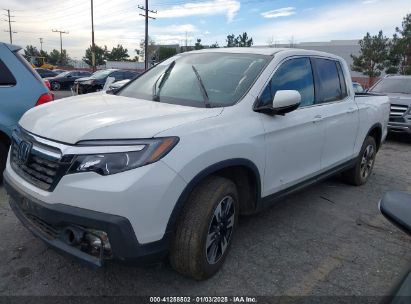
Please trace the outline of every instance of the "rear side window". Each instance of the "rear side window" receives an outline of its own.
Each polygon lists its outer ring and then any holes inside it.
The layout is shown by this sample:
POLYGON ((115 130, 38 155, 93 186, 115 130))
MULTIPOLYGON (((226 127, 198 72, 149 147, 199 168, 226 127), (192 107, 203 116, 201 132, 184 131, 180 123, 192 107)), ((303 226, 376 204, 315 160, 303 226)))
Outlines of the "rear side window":
POLYGON ((338 62, 336 62, 336 64, 338 72, 340 82, 341 92, 341 97, 342 99, 348 96, 347 88, 345 79, 343 71, 340 63, 338 62))
POLYGON ((260 105, 266 105, 271 103, 277 91, 282 90, 297 90, 301 95, 301 102, 300 107, 308 106, 314 104, 314 84, 311 64, 309 58, 295 58, 287 61, 282 64, 275 73, 269 84, 263 92, 260 98, 260 105))
POLYGON ((342 93, 339 74, 337 68, 336 62, 333 60, 313 58, 313 62, 315 63, 316 75, 316 83, 318 89, 316 93, 316 103, 323 103, 335 101, 342 99, 342 93))
POLYGON ((16 85, 16 80, 15 78, 11 72, 1 59, 0 61, 0 86, 12 86, 16 85))

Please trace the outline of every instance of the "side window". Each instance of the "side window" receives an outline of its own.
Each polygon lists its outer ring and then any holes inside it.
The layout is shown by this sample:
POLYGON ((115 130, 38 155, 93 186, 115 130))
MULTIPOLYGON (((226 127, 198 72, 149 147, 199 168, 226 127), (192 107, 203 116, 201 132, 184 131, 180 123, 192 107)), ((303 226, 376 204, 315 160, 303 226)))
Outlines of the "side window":
POLYGON ((117 71, 118 72, 114 72, 109 76, 112 77, 113 77, 117 80, 119 80, 123 79, 123 72, 117 71))
POLYGON ((338 62, 336 62, 339 78, 340 82, 341 92, 341 99, 343 99, 348 96, 347 88, 345 79, 343 71, 340 63, 338 62))
POLYGON ((297 90, 301 95, 301 102, 300 107, 306 106, 314 104, 314 84, 311 64, 309 58, 297 58, 295 59, 291 59, 283 63, 275 73, 269 84, 263 92, 260 98, 260 105, 267 105, 271 103, 277 91, 282 90, 297 90))
POLYGON ((317 79, 316 80, 318 87, 317 98, 316 103, 323 103, 335 101, 342 99, 342 92, 341 87, 340 80, 337 68, 336 61, 327 59, 313 58, 315 65, 317 79))
POLYGON ((0 60, 0 86, 12 86, 16 85, 16 80, 15 78, 7 67, 4 63, 4 62, 0 60))

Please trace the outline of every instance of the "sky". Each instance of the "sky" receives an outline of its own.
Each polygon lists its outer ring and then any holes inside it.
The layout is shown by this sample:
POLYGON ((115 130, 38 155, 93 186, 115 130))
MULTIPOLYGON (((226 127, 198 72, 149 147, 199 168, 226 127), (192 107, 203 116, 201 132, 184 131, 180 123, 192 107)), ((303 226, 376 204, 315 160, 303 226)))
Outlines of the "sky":
MULTIPOLYGON (((205 44, 217 43, 221 46, 226 45, 226 35, 247 32, 253 39, 255 45, 265 45, 269 43, 310 42, 352 39, 361 39, 367 31, 376 35, 380 29, 388 36, 392 36, 396 26, 400 26, 402 19, 407 13, 411 13, 411 0, 235 0, 149 0, 149 8, 158 12, 149 14, 157 19, 149 21, 149 35, 158 44, 185 44, 187 39, 189 45, 193 45, 198 37, 205 44)), ((84 0, 57 1, 53 0, 0 0, 0 9, 10 9, 13 17, 12 30, 18 33, 13 34, 13 43, 22 46, 30 44, 40 49, 40 42, 39 38, 43 38, 43 48, 47 51, 60 48, 59 34, 51 31, 52 29, 65 31, 69 34, 63 34, 63 47, 72 59, 80 59, 84 56, 85 50, 91 43, 91 22, 90 1, 84 0)), ((139 44, 144 35, 144 18, 138 14, 145 13, 138 7, 144 4, 144 0, 94 0, 95 41, 97 45, 106 45, 110 49, 120 43, 128 49, 131 57, 136 56, 134 49, 139 48, 139 44)), ((8 23, 2 20, 8 17, 0 18, 0 42, 9 42, 8 23)))

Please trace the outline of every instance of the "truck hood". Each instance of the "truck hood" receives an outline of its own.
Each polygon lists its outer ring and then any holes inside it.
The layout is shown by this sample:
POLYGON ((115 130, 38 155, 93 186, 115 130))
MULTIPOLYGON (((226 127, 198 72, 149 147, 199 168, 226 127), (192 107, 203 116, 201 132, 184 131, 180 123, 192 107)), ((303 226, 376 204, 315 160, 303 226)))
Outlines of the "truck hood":
POLYGON ((102 139, 127 139, 150 138, 163 131, 184 124, 216 116, 222 113, 223 108, 197 108, 163 103, 100 93, 94 93, 80 96, 71 97, 39 106, 28 111, 21 119, 19 123, 23 128, 32 133, 49 139, 70 144, 74 144, 81 140, 102 139))
POLYGON ((391 104, 395 104, 411 106, 411 94, 390 93, 387 93, 387 95, 389 98, 391 104))

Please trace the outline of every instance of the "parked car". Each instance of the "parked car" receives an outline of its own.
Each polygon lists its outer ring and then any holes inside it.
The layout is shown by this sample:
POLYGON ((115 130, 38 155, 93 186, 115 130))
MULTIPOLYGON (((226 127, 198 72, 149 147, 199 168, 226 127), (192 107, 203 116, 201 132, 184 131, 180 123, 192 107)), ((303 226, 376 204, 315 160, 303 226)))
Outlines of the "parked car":
POLYGON ((382 93, 388 95, 391 103, 390 119, 389 120, 388 129, 390 132, 403 133, 411 135, 411 76, 392 76, 390 75, 383 78, 374 85, 369 91, 372 93, 382 93))
POLYGON ((353 82, 354 93, 359 94, 365 93, 365 91, 361 84, 357 82, 353 82))
POLYGON ((75 81, 74 85, 76 90, 78 94, 85 94, 87 93, 101 91, 108 77, 113 77, 117 81, 121 80, 134 78, 137 74, 137 72, 125 70, 111 69, 101 70, 96 72, 88 78, 82 78, 75 81))
POLYGON ((35 68, 35 70, 41 77, 42 78, 53 77, 57 76, 58 73, 55 72, 51 70, 42 68, 35 68))
POLYGON ((126 79, 118 81, 117 81, 113 83, 109 86, 109 90, 117 90, 124 86, 126 84, 130 82, 130 79, 126 79))
POLYGON ((50 82, 52 90, 58 91, 58 90, 67 88, 71 88, 73 85, 75 80, 81 78, 85 77, 89 77, 93 74, 92 73, 85 71, 66 71, 54 77, 51 77, 47 78, 50 82))
POLYGON ((11 140, 12 131, 25 111, 33 107, 47 102, 54 99, 53 95, 49 91, 43 81, 19 52, 21 48, 17 46, 4 43, 0 43, 0 182, 2 181, 3 173, 11 140))
POLYGON ((101 266, 108 260, 149 262, 168 257, 173 268, 185 275, 198 279, 208 278, 220 268, 228 252, 240 215, 252 214, 272 204, 288 194, 340 172, 350 184, 359 185, 366 183, 371 174, 377 153, 386 136, 390 102, 386 96, 366 95, 355 97, 347 64, 340 57, 326 53, 296 49, 254 48, 227 48, 214 50, 208 49, 180 54, 157 65, 112 95, 107 93, 69 97, 71 101, 52 104, 27 112, 20 121, 20 129, 13 134, 12 151, 5 174, 5 184, 13 210, 24 225, 45 242, 91 265, 101 266), (27 154, 21 151, 24 146, 32 147, 27 154))

